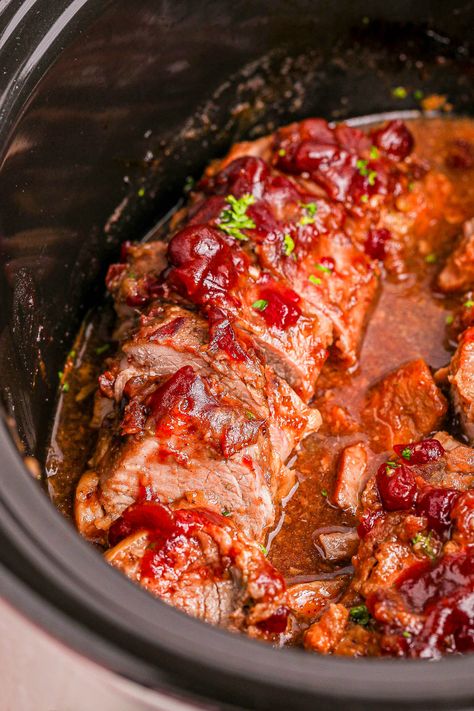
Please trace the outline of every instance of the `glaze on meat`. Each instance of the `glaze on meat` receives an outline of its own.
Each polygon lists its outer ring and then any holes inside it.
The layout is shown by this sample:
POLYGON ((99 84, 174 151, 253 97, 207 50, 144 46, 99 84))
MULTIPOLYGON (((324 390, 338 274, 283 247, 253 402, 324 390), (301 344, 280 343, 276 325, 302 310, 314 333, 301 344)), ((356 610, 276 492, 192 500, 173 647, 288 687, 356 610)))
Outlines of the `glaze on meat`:
POLYGON ((144 244, 124 243, 120 263, 110 266, 106 282, 115 306, 114 351, 102 364, 92 421, 98 439, 75 490, 74 516, 83 537, 105 548, 105 560, 159 598, 202 620, 257 637, 325 654, 435 658, 474 650, 474 342, 473 259, 474 163, 464 159, 474 144, 474 129, 468 121, 388 122, 366 130, 309 118, 252 143, 235 144, 226 157, 210 165, 183 208, 173 216, 167 239, 144 244))

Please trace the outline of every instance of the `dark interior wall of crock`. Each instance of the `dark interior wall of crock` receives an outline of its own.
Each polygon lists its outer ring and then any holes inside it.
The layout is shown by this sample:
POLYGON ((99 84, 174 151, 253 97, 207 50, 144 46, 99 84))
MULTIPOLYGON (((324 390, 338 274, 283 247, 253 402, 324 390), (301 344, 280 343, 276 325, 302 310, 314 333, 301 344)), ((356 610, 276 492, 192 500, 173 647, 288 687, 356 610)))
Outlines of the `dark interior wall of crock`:
POLYGON ((335 119, 387 110, 417 108, 411 95, 404 101, 392 97, 392 87, 402 85, 446 94, 459 113, 472 113, 472 60, 467 35, 474 22, 474 2, 392 2, 306 0, 171 2, 121 0, 108 5, 102 16, 67 46, 39 84, 17 123, 0 172, 1 207, 0 238, 1 277, 0 381, 8 411, 14 415, 27 450, 41 456, 53 410, 58 371, 84 313, 103 292, 102 276, 121 239, 139 238, 175 203, 187 174, 198 176, 208 157, 217 156, 235 139, 261 134, 274 125, 313 114, 335 119), (145 199, 137 193, 146 184, 145 199))

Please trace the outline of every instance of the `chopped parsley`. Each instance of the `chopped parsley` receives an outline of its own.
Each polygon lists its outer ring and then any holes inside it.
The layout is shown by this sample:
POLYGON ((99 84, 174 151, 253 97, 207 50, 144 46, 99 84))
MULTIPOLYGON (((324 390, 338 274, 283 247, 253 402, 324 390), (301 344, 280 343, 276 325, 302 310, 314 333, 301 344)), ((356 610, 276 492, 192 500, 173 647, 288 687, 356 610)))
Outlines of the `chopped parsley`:
POLYGON ((186 176, 184 184, 183 189, 186 193, 191 191, 195 184, 195 179, 191 176, 186 176))
POLYGON ((420 100, 424 97, 424 93, 422 90, 418 89, 416 89, 413 93, 413 98, 414 96, 415 100, 420 100))
POLYGON ((425 262, 428 264, 435 264, 437 261, 437 255, 433 253, 429 254, 425 257, 425 262))
POLYGON ((414 181, 410 181, 408 184, 408 191, 411 192, 413 191, 415 186, 415 182, 414 181))
POLYGON ((75 359, 77 354, 75 349, 72 349, 68 354, 67 358, 73 360, 75 359))
POLYGON ((266 309, 268 305, 268 301, 264 299, 258 299, 260 300, 256 300, 252 305, 252 309, 253 308, 262 312, 266 309))
POLYGON ((328 493, 327 489, 323 488, 321 491, 321 495, 325 498, 327 498, 328 494, 328 493))
POLYGON ((401 99, 405 99, 408 95, 407 89, 405 87, 401 86, 397 86, 392 89, 392 95, 394 98, 401 99))
POLYGON ((474 306, 474 300, 473 300, 470 299, 465 302, 464 302, 463 306, 466 308, 473 308, 474 306))
POLYGON ((369 169, 368 164, 368 160, 362 159, 358 159, 356 162, 356 166, 359 171, 359 174, 363 177, 367 177, 368 183, 370 186, 374 186, 377 175, 377 171, 369 169))
POLYGON ((322 282, 322 280, 318 277, 314 276, 316 275, 310 274, 312 275, 309 275, 308 279, 312 284, 316 285, 320 285, 322 282))
POLYGON ((303 226, 315 223, 315 216, 318 208, 316 202, 312 202, 308 203, 299 203, 300 207, 307 213, 303 215, 299 222, 299 224, 303 226))
POLYGON ((445 321, 446 325, 452 325, 454 320, 454 316, 451 314, 450 314, 446 316, 445 321))
POLYGON ((286 154, 286 150, 284 148, 280 148, 278 151, 278 155, 281 157, 284 157, 286 154))
POLYGON ((432 530, 428 534, 418 533, 411 541, 414 547, 419 549, 432 560, 436 557, 436 553, 435 549, 433 545, 432 536, 432 530))
POLYGON ((233 513, 227 510, 222 510, 222 516, 227 517, 231 516, 232 514, 233 513))
POLYGON ((349 613, 350 619, 357 624, 363 626, 367 626, 370 622, 371 618, 367 606, 364 604, 363 604, 350 608, 349 613))
POLYGON ((244 229, 254 229, 256 225, 253 219, 247 216, 246 212, 249 206, 255 202, 255 197, 251 194, 247 193, 238 199, 229 194, 226 198, 228 205, 220 214, 218 220, 218 227, 229 235, 239 240, 247 241, 248 237, 241 231, 244 229))
POLYGON ((268 550, 263 544, 259 544, 260 549, 265 556, 269 555, 268 554, 268 550))
POLYGON ((409 461, 411 458, 411 451, 409 447, 405 447, 402 451, 402 457, 407 460, 409 461))
POLYGON ((361 196, 360 201, 363 203, 367 203, 369 199, 369 195, 366 193, 361 196))
POLYGON ((145 194, 145 190, 142 186, 137 192, 138 197, 143 198, 145 194))
POLYGON ((356 166, 361 176, 367 176, 369 171, 367 167, 368 163, 368 160, 360 159, 359 158, 356 162, 356 166))
POLYGON ((110 348, 110 344, 107 344, 107 343, 100 346, 95 349, 95 353, 98 355, 100 355, 104 353, 110 348))
POLYGON ((284 252, 286 256, 290 256, 293 252, 295 248, 295 243, 293 239, 289 234, 285 234, 284 237, 284 252))
POLYGON ((375 160, 379 158, 379 152, 378 148, 374 145, 372 145, 370 149, 370 153, 369 154, 371 159, 375 160))
POLYGON ((65 394, 66 393, 69 391, 70 387, 69 382, 68 384, 67 382, 62 385, 62 390, 65 394))
POLYGON ((320 263, 315 264, 315 268, 322 272, 330 274, 332 273, 332 269, 320 263))
POLYGON ((406 630, 402 632, 402 635, 403 637, 408 639, 411 638, 411 633, 407 630, 406 630))
POLYGON ((58 377, 59 381, 62 381, 64 375, 63 371, 58 371, 58 377))
POLYGON ((393 474, 393 470, 397 468, 398 466, 398 464, 396 462, 392 461, 387 461, 386 464, 386 473, 389 477, 390 476, 393 474))
POLYGON ((368 183, 370 186, 374 186, 375 185, 375 181, 377 177, 377 172, 374 170, 370 170, 367 177, 368 183))
POLYGON ((255 420, 256 418, 256 416, 252 412, 247 410, 245 413, 246 417, 251 420, 255 420))

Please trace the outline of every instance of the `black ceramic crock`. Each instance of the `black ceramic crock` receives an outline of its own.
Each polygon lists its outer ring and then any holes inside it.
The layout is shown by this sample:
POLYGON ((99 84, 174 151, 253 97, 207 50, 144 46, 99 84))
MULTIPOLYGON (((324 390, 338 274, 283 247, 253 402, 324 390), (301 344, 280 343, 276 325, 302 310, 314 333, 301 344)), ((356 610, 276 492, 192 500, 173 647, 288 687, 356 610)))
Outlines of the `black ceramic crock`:
POLYGON ((404 100, 393 95, 395 86, 416 87, 447 96, 457 114, 472 114, 474 2, 451 1, 301 0, 187 0, 72 0, 6 0, 0 4, 0 381, 3 406, 0 433, 0 593, 6 600, 80 654, 135 682, 217 708, 272 709, 466 709, 474 707, 474 659, 465 656, 437 662, 324 658, 294 650, 279 650, 206 626, 149 597, 104 563, 55 510, 24 464, 23 455, 33 456, 42 464, 54 411, 58 372, 86 310, 103 296, 103 272, 124 238, 139 239, 176 202, 187 174, 197 177, 208 159, 222 153, 235 139, 258 136, 276 125, 313 114, 336 120, 394 111, 416 112, 417 106, 410 91, 404 100), (146 186, 146 198, 137 197, 137 186, 146 186))

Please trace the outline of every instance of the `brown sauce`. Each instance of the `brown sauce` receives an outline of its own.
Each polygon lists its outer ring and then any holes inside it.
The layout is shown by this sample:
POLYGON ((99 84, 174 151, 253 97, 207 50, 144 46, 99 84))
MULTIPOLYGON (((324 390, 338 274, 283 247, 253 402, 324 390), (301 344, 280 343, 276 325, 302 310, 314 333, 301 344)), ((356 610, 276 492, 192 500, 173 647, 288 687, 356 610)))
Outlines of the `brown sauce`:
MULTIPOLYGON (((460 139, 474 143, 474 122, 467 119, 420 119, 407 122, 415 137, 417 154, 452 179, 457 187, 442 218, 434 225, 425 225, 416 242, 417 248, 411 258, 408 273, 401 278, 387 277, 384 281, 377 304, 370 318, 357 369, 349 374, 330 359, 323 371, 314 405, 322 411, 323 418, 336 408, 343 408, 347 416, 345 425, 336 430, 330 415, 320 431, 304 442, 295 465, 300 474, 298 488, 285 507, 277 530, 270 538, 270 560, 290 580, 304 580, 333 574, 350 572, 350 565, 334 566, 323 560, 314 543, 314 531, 323 527, 353 527, 356 519, 331 504, 337 458, 345 445, 359 441, 370 441, 361 424, 361 410, 367 389, 384 375, 411 359, 422 357, 433 370, 448 363, 454 344, 449 342, 446 321, 457 302, 433 290, 433 280, 464 220, 474 215, 474 184, 471 171, 450 171, 444 163, 452 142, 460 139)), ((71 503, 74 487, 93 449, 95 433, 90 426, 94 388, 110 333, 112 318, 109 309, 99 309, 86 323, 79 334, 66 367, 46 465, 47 482, 50 496, 65 516, 71 516, 71 503)), ((375 469, 378 461, 377 456, 370 465, 375 469)))

